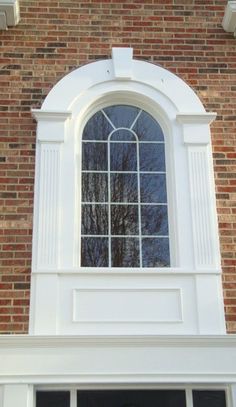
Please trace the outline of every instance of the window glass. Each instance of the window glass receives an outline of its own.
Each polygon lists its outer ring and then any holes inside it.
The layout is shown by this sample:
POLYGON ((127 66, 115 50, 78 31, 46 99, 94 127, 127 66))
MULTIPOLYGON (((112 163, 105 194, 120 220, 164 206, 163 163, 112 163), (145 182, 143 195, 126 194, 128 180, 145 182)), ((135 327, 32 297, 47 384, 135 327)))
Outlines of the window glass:
POLYGON ((186 407, 185 395, 185 391, 181 390, 117 390, 119 391, 111 390, 107 390, 105 391, 102 390, 98 391, 77 391, 77 405, 81 407, 102 407, 106 406, 113 407, 179 407, 186 407))
POLYGON ((193 403, 194 407, 226 407, 225 391, 221 390, 193 390, 193 403))
POLYGON ((115 105, 103 109, 90 118, 84 129, 82 140, 82 192, 81 221, 81 266, 88 267, 166 267, 170 265, 166 177, 164 136, 160 126, 149 114, 134 106, 115 105))
POLYGON ((37 391, 36 394, 36 407, 70 407, 70 392, 68 391, 37 391))

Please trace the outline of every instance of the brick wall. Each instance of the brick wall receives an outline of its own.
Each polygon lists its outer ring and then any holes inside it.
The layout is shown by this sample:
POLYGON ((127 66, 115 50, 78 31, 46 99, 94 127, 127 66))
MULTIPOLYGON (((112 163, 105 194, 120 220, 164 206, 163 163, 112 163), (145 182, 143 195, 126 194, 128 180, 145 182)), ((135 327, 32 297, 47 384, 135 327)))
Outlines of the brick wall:
POLYGON ((30 109, 40 107, 45 97, 58 80, 74 68, 94 60, 110 57, 111 46, 133 46, 135 57, 159 64, 180 76, 196 91, 208 111, 217 111, 218 117, 212 126, 212 134, 222 259, 224 291, 228 332, 236 332, 236 219, 236 124, 236 40, 232 35, 224 32, 221 26, 226 0, 84 0, 20 0, 21 10, 21 20, 19 26, 0 33, 0 214, 0 333, 27 333, 29 302, 34 171, 35 136, 36 125, 31 116, 30 109))

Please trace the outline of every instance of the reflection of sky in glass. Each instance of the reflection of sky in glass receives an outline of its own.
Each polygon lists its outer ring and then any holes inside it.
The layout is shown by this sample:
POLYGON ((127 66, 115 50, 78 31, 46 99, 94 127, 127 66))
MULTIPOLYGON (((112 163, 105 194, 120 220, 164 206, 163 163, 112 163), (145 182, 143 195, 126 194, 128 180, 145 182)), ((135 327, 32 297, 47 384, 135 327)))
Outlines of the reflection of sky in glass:
POLYGON ((141 198, 141 202, 148 203, 166 203, 167 201, 166 190, 166 178, 164 174, 141 174, 140 177, 140 186, 141 198))
POLYGON ((152 116, 147 113, 143 111, 142 112, 140 116, 134 126, 133 129, 137 135, 139 139, 139 141, 164 141, 164 138, 162 130, 160 126, 157 121, 152 118, 152 116))
POLYGON ((136 139, 134 135, 130 130, 125 129, 121 129, 119 130, 115 130, 117 131, 113 132, 110 138, 110 141, 136 141, 136 139))
POLYGON ((168 234, 168 221, 167 206, 146 205, 142 205, 141 208, 142 230, 142 234, 145 235, 162 235, 167 236, 168 234))
POLYGON ((104 116, 101 111, 99 111, 88 121, 83 131, 83 140, 107 140, 108 135, 109 135, 113 128, 111 125, 104 116))
POLYGON ((108 107, 98 112, 88 121, 83 132, 82 153, 82 194, 81 221, 81 265, 87 267, 165 267, 170 265, 168 229, 167 197, 166 186, 164 138, 160 125, 147 113, 134 106, 117 105, 108 107))
POLYGON ((105 113, 109 118, 113 124, 115 128, 123 127, 130 128, 138 114, 140 110, 139 108, 131 106, 117 105, 115 106, 111 106, 104 109, 103 109, 105 113))
POLYGON ((143 238, 142 241, 142 249, 143 263, 143 267, 165 267, 170 265, 169 246, 169 239, 165 238, 143 238))
POLYGON ((164 144, 160 144, 150 143, 151 144, 140 143, 139 145, 140 163, 140 171, 165 171, 165 163, 164 144))

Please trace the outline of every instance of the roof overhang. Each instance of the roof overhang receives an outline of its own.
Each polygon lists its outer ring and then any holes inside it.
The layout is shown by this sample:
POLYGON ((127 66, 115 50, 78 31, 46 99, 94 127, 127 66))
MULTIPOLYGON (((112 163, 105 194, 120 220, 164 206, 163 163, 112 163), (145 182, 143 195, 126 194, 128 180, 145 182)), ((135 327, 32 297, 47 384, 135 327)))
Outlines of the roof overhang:
POLYGON ((222 24, 223 27, 226 32, 233 32, 235 36, 236 34, 236 1, 228 1, 226 8, 225 6, 225 11, 223 19, 222 24))
POLYGON ((17 25, 20 19, 19 0, 0 0, 0 30, 5 30, 9 27, 17 25))

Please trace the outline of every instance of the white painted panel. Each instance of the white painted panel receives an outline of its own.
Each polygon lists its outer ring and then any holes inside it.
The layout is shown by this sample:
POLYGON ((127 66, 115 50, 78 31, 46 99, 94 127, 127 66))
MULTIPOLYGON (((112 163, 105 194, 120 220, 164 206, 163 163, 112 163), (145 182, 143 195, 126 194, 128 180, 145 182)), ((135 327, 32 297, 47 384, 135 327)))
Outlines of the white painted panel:
POLYGON ((223 297, 222 288, 221 275, 202 275, 204 274, 195 276, 196 283, 197 301, 199 328, 199 334, 225 334, 226 332, 225 321, 224 316, 223 297))
POLYGON ((76 322, 131 322, 182 322, 182 312, 181 291, 178 289, 153 289, 149 288, 143 289, 126 289, 120 288, 110 289, 104 288, 94 289, 75 289, 73 295, 73 308, 74 314, 72 319, 76 322))
POLYGON ((57 274, 52 275, 48 274, 40 274, 36 275, 32 276, 32 282, 33 292, 35 296, 33 306, 31 307, 30 326, 30 330, 31 334, 57 334, 57 324, 59 304, 58 301, 58 278, 57 274))
POLYGON ((32 405, 31 403, 32 399, 30 396, 31 390, 31 386, 29 386, 25 384, 14 384, 10 385, 6 385, 4 386, 3 395, 3 407, 31 407, 32 405))
POLYGON ((151 335, 160 334, 194 334, 198 333, 197 316, 195 282, 193 276, 176 275, 140 274, 101 274, 80 273, 68 275, 59 275, 59 301, 58 324, 58 334, 106 335, 129 334, 151 335))

